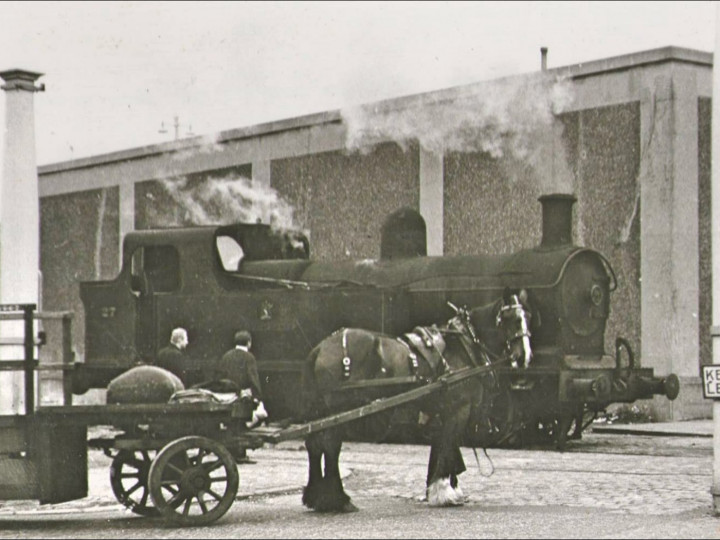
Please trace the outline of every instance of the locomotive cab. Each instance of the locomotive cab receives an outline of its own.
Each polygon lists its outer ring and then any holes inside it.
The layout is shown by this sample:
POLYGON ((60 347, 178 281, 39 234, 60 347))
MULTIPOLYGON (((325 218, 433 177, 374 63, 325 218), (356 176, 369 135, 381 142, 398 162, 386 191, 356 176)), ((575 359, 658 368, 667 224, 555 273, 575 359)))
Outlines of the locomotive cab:
POLYGON ((232 224, 234 225, 161 229, 131 232, 124 238, 122 264, 116 279, 80 283, 80 294, 85 312, 85 361, 74 374, 74 392, 81 393, 92 387, 103 387, 113 377, 136 363, 153 363, 158 350, 165 345, 174 326, 192 327, 190 336, 195 354, 190 367, 195 379, 203 379, 211 354, 216 354, 217 346, 207 353, 202 353, 208 342, 215 340, 212 326, 216 324, 212 317, 193 315, 191 305, 211 310, 212 300, 222 294, 221 281, 238 270, 238 266, 256 260, 306 260, 309 256, 309 241, 299 232, 275 233, 267 224, 232 224))

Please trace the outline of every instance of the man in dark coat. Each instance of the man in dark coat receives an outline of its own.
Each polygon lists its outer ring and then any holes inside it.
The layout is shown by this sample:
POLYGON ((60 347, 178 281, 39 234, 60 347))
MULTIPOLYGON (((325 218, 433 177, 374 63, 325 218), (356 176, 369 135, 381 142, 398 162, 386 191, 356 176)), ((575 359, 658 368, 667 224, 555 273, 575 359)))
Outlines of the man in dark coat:
POLYGON ((216 366, 215 371, 215 380, 228 379, 237 385, 238 392, 242 395, 249 392, 256 405, 252 421, 248 423, 248 427, 253 427, 267 418, 267 413, 262 402, 262 394, 260 380, 258 373, 256 358, 250 350, 252 343, 252 338, 250 332, 244 330, 236 332, 234 339, 235 346, 224 354, 216 366))
POLYGON ((185 329, 179 327, 174 329, 171 334, 170 343, 159 351, 157 359, 156 365, 169 371, 176 375, 187 386, 188 381, 187 362, 185 351, 188 344, 188 337, 185 329))

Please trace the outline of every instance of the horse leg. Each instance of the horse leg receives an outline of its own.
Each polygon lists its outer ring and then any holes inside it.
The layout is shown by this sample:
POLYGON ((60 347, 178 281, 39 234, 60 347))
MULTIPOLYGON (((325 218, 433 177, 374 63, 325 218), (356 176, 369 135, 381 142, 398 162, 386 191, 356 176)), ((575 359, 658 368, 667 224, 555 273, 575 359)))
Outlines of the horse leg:
POLYGON ((358 510, 344 490, 339 467, 339 458, 342 445, 342 438, 340 432, 334 429, 328 429, 318 434, 323 440, 324 471, 315 503, 314 510, 321 512, 353 512, 358 510))
POLYGON ((322 437, 317 434, 313 434, 308 437, 305 444, 308 454, 308 462, 309 466, 308 477, 308 482, 303 491, 302 504, 311 509, 316 508, 323 481, 322 467, 323 445, 322 437))
POLYGON ((458 475, 466 470, 465 465, 459 445, 463 429, 469 418, 470 410, 470 403, 456 409, 452 417, 444 419, 443 426, 438 436, 434 438, 431 447, 426 484, 427 499, 430 506, 459 506, 465 504, 464 496, 458 485, 458 475))
POLYGON ((453 468, 455 472, 451 473, 450 478, 450 484, 451 488, 455 490, 457 496, 463 501, 465 500, 464 494, 462 490, 459 486, 458 476, 466 470, 464 460, 459 446, 456 446, 454 450, 455 455, 453 468))
POLYGON ((575 413, 575 425, 572 433, 569 437, 573 440, 581 440, 582 436, 583 425, 584 415, 584 404, 581 403, 578 407, 575 413))

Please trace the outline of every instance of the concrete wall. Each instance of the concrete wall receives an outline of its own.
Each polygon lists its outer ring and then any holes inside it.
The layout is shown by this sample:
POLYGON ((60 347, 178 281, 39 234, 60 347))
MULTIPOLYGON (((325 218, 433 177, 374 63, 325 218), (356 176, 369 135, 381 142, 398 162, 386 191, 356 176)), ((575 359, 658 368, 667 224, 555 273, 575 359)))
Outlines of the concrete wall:
MULTIPOLYGON (((118 187, 105 188, 41 198, 40 256, 43 281, 43 311, 70 311, 74 312, 73 323, 74 346, 81 357, 84 350, 84 314, 79 294, 79 281, 109 279, 117 275, 120 241, 118 211, 118 187)), ((47 325, 48 341, 51 345, 60 343, 60 325, 47 325)))
POLYGON ((419 158, 417 144, 405 150, 392 142, 378 146, 369 154, 355 153, 349 154, 339 151, 281 159, 272 162, 271 175, 271 186, 290 202, 295 209, 297 221, 310 231, 311 251, 312 257, 317 260, 378 258, 380 254, 380 229, 385 216, 406 205, 418 209, 418 188, 419 158))

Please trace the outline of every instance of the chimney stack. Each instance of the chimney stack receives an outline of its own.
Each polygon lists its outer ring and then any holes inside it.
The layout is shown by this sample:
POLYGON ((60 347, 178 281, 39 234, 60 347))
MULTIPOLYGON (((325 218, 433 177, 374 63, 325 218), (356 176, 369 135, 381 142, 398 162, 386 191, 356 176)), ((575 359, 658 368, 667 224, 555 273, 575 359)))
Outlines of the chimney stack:
POLYGON ((541 71, 546 71, 547 69, 547 58, 548 48, 546 47, 541 47, 541 71))
POLYGON ((380 258, 386 260, 401 259, 427 255, 427 237, 425 220, 420 213, 410 207, 404 207, 389 215, 382 224, 380 258))
MULTIPOLYGON (((44 90, 44 85, 36 88, 35 81, 43 74, 17 69, 0 72, 6 101, 2 169, 0 173, 0 304, 39 304, 40 297, 39 284, 40 269, 39 260, 39 193, 35 141, 34 110, 34 92, 44 90)), ((19 414, 25 409, 23 400, 31 405, 34 401, 34 396, 28 396, 25 400, 21 373, 12 372, 0 375, 0 414, 14 413, 19 414)), ((23 321, 3 321, 0 325, 0 334, 5 337, 14 338, 24 335, 23 321)), ((22 347, 5 346, 0 349, 0 359, 24 357, 22 347)))
POLYGON ((546 248, 553 248, 572 244, 572 208, 577 199, 574 195, 568 194, 550 194, 539 197, 542 208, 542 234, 541 247, 546 248))

